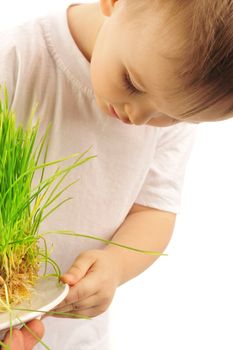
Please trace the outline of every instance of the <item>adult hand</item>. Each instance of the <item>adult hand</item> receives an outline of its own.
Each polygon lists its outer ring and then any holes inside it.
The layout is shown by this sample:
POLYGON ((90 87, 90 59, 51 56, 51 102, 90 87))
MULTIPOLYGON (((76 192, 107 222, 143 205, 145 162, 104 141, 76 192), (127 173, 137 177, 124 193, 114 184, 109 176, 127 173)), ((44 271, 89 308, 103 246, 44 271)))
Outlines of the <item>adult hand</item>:
MULTIPOLYGON (((120 280, 118 262, 107 250, 89 250, 79 255, 69 270, 61 278, 62 282, 69 284, 70 290, 65 300, 56 307, 53 311, 83 315, 83 316, 94 317, 106 311, 111 302, 120 280)), ((57 317, 72 317, 64 314, 64 316, 54 316, 57 317)))
MULTIPOLYGON (((10 332, 7 333, 4 339, 4 344, 5 344, 9 346, 11 350, 31 350, 38 342, 38 340, 24 327, 19 330, 17 329, 13 329, 13 336, 11 341, 10 336, 10 332)), ((36 319, 27 323, 27 326, 40 338, 42 338, 44 333, 44 326, 42 322, 36 319)))

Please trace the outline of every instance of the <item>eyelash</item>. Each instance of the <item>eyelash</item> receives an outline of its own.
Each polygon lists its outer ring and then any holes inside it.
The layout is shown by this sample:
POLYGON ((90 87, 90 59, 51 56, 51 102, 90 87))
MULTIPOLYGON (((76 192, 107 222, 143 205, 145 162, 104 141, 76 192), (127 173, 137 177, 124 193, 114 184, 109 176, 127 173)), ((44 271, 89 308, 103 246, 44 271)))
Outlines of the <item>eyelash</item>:
POLYGON ((126 88, 130 93, 130 95, 136 94, 140 94, 142 92, 140 91, 133 85, 131 81, 128 73, 124 73, 123 78, 123 84, 124 88, 126 88))

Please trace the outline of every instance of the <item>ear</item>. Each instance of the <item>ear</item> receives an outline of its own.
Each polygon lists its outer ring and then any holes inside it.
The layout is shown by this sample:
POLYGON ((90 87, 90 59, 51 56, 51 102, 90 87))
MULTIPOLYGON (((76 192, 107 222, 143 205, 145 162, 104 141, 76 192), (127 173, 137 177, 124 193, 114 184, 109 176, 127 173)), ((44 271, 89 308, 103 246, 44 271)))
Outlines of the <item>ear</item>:
POLYGON ((108 17, 111 16, 113 10, 115 5, 118 1, 119 0, 100 0, 99 2, 101 10, 103 14, 103 15, 108 17))

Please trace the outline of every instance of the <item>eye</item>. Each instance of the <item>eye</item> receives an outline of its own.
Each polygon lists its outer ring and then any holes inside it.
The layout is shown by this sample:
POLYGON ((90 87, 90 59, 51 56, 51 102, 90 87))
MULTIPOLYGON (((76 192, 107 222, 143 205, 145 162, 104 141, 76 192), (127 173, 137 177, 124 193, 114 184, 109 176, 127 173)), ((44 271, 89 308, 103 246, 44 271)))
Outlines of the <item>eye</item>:
POLYGON ((133 84, 128 73, 124 73, 123 76, 123 84, 124 88, 126 88, 130 93, 130 95, 135 94, 141 94, 142 92, 137 89, 133 84))

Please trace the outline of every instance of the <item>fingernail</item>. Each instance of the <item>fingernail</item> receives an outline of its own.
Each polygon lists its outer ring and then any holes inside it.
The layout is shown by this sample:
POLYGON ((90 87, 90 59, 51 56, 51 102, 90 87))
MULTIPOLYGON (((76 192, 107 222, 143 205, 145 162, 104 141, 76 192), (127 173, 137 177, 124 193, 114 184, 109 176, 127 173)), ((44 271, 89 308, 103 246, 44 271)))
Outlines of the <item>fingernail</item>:
POLYGON ((73 281, 74 280, 74 276, 71 274, 67 273, 61 276, 62 281, 63 280, 73 281))

